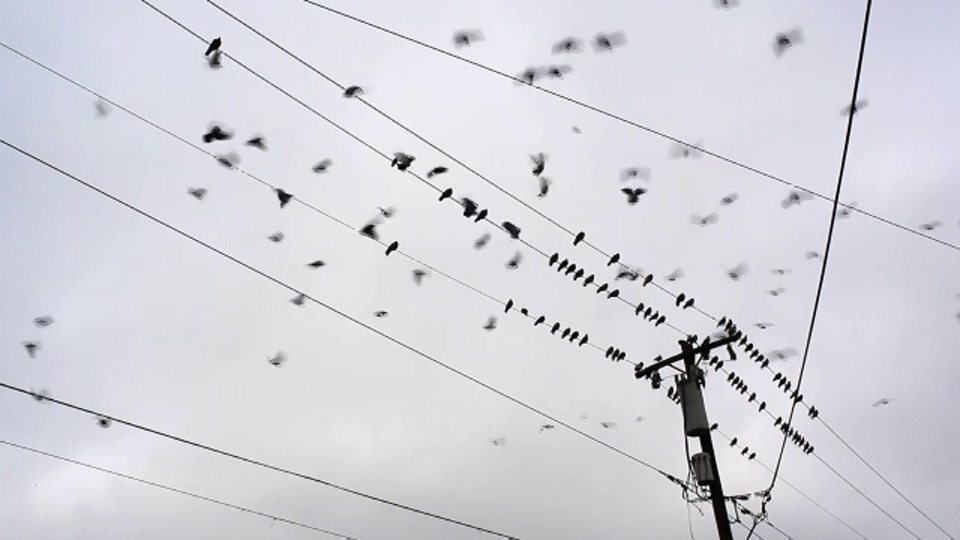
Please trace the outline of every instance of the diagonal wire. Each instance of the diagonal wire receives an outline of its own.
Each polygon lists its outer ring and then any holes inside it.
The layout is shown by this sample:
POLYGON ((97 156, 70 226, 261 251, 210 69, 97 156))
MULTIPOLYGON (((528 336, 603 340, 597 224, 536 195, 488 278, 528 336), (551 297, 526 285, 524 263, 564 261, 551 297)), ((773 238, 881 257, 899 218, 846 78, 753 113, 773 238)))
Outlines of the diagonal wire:
MULTIPOLYGON (((551 96, 667 140, 694 149, 728 164, 811 195, 829 202, 834 201, 829 196, 791 182, 783 178, 724 155, 704 149, 695 144, 681 140, 677 137, 579 100, 541 86, 529 83, 505 72, 451 52, 388 28, 311 0, 300 0, 312 6, 433 51, 468 64, 490 73, 533 88, 551 96)), ((960 250, 960 246, 934 237, 853 205, 842 203, 838 205, 851 211, 859 213, 893 227, 956 250, 960 250)))
POLYGON ((167 491, 259 516, 305 529, 348 540, 358 540, 356 538, 311 525, 237 505, 162 484, 94 465, 4 440, 0 439, 0 444, 10 447, 40 455, 114 476, 167 491))

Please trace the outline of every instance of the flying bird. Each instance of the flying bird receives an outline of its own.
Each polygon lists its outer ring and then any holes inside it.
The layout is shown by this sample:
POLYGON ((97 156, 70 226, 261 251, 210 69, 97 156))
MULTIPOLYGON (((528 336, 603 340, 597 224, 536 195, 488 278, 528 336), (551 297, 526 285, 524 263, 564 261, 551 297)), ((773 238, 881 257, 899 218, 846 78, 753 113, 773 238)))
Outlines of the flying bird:
POLYGON ((497 318, 492 316, 490 316, 487 321, 483 328, 484 329, 488 331, 491 331, 497 328, 497 318))
POLYGON ((272 358, 268 358, 268 362, 272 365, 276 367, 280 367, 286 360, 286 354, 282 351, 278 351, 272 358))
POLYGON ((31 389, 30 394, 36 401, 41 402, 48 400, 50 395, 49 391, 47 389, 43 389, 37 390, 31 389))
POLYGON ((110 108, 106 101, 101 100, 103 99, 98 99, 95 103, 95 109, 97 116, 102 118, 107 116, 110 112, 110 108))
POLYGON ((873 407, 878 407, 887 405, 891 403, 895 400, 891 398, 882 398, 873 403, 873 407))
POLYGON ((219 164, 227 168, 231 169, 236 168, 240 161, 239 155, 235 152, 228 152, 230 153, 216 155, 215 158, 219 164))
POLYGON ((387 248, 384 255, 388 256, 395 251, 397 251, 399 247, 399 242, 397 241, 393 241, 387 248))
POLYGON ((543 152, 535 154, 529 155, 534 165, 532 169, 532 175, 539 176, 544 171, 545 167, 546 156, 543 152))
POLYGON ((464 47, 483 40, 483 36, 480 30, 463 30, 455 32, 453 36, 453 40, 455 47, 459 48, 464 47))
POLYGON ((387 207, 385 208, 381 207, 377 207, 377 209, 383 218, 389 219, 393 217, 396 213, 396 209, 393 207, 387 207))
POLYGON ((525 83, 531 85, 539 78, 540 74, 540 69, 533 67, 529 67, 522 72, 516 77, 517 81, 522 84, 525 83))
POLYGON ((518 251, 506 264, 506 268, 513 270, 513 269, 517 269, 522 261, 522 254, 518 251))
POLYGON ((674 282, 683 277, 684 273, 682 269, 678 267, 674 271, 664 277, 669 282, 674 282))
POLYGON ((748 267, 746 263, 741 263, 730 269, 727 271, 727 275, 731 280, 738 281, 747 273, 748 267))
POLYGON ((927 223, 922 224, 919 228, 925 231, 932 231, 943 224, 939 221, 932 221, 927 223))
POLYGON ((312 168, 313 173, 321 174, 327 172, 334 162, 330 159, 326 158, 315 164, 312 168))
POLYGON ((314 269, 318 269, 326 265, 325 261, 320 260, 316 260, 306 265, 309 267, 314 269))
POLYGON ((475 249, 481 249, 487 245, 491 238, 490 233, 484 233, 481 237, 474 241, 474 245, 475 249))
POLYGON ((542 425, 540 429, 540 433, 551 430, 555 428, 555 426, 551 424, 544 424, 546 425, 542 425))
POLYGON ((506 446, 507 442, 505 438, 503 437, 498 437, 500 438, 493 439, 490 441, 494 446, 503 447, 501 446, 506 446))
POLYGON ((427 271, 422 269, 414 269, 412 272, 413 279, 416 285, 421 285, 424 277, 427 275, 427 271))
POLYGON ((222 68, 222 52, 218 50, 207 56, 207 63, 209 68, 216 70, 222 68))
POLYGON ((737 193, 732 193, 723 197, 721 200, 721 205, 728 206, 732 204, 737 201, 739 197, 737 193))
POLYGON ((276 188, 275 191, 279 200, 281 209, 285 207, 294 197, 292 194, 287 192, 280 188, 276 188))
POLYGON ((861 99, 850 105, 845 106, 842 110, 842 114, 846 116, 853 115, 867 107, 869 103, 867 99, 861 99))
POLYGON ((448 168, 444 166, 437 166, 427 172, 427 178, 432 178, 438 175, 448 172, 448 168))
POLYGON ((207 189, 203 188, 189 188, 187 191, 188 194, 201 201, 203 200, 207 193, 207 189))
POLYGON ((553 54, 581 52, 582 48, 582 42, 578 39, 574 37, 568 37, 558 42, 552 46, 552 50, 553 54))
POLYGON ((601 422, 601 426, 607 429, 615 428, 617 423, 606 421, 605 422, 601 422))
POLYGON ((640 278, 640 274, 638 270, 624 267, 617 274, 615 280, 626 279, 630 281, 635 281, 640 278))
POLYGON ((807 251, 805 254, 805 258, 808 260, 815 259, 819 259, 821 256, 818 252, 814 251, 807 251))
POLYGON ((637 187, 639 188, 622 188, 621 192, 625 194, 627 198, 627 203, 630 205, 634 205, 638 203, 641 195, 645 194, 647 191, 646 189, 637 187))
POLYGON ((376 229, 377 222, 370 222, 365 225, 359 230, 360 234, 371 239, 375 241, 379 240, 379 235, 376 229))
POLYGON ((755 324, 753 325, 762 330, 764 330, 768 328, 773 326, 773 323, 763 322, 759 322, 761 323, 753 323, 755 324))
POLYGON ((507 233, 508 233, 510 237, 514 239, 518 239, 522 230, 519 227, 508 221, 502 222, 502 226, 507 233))
POLYGON ((572 67, 566 64, 561 65, 552 65, 546 68, 544 72, 548 77, 562 79, 564 75, 572 71, 572 67))
POLYGON ((461 204, 463 208, 463 216, 469 218, 473 216, 477 213, 478 207, 477 203, 471 199, 464 196, 461 200, 461 204))
POLYGON ((406 171, 415 159, 415 157, 411 155, 400 152, 395 153, 390 166, 398 168, 401 171, 406 171))
POLYGON ((549 191, 552 181, 546 177, 540 176, 539 179, 539 187, 538 198, 545 198, 549 191))
POLYGON ((209 56, 214 52, 220 49, 222 44, 222 40, 220 37, 216 37, 209 43, 204 56, 209 56))
POLYGON ((675 159, 678 158, 698 158, 702 156, 703 151, 699 149, 703 147, 703 140, 698 140, 692 144, 676 143, 671 147, 670 153, 670 157, 675 159))
POLYGON ((772 351, 765 355, 776 360, 785 361, 790 358, 795 356, 799 353, 796 349, 792 348, 785 348, 772 351))
POLYGON ((790 271, 792 270, 786 269, 779 268, 771 270, 771 273, 775 275, 786 275, 792 272, 790 271))
POLYGON ((41 343, 34 341, 30 341, 22 343, 25 349, 30 358, 35 358, 37 353, 41 348, 41 343))
POLYGON ((781 203, 782 208, 787 209, 793 206, 800 205, 804 201, 812 199, 812 195, 804 191, 792 190, 788 195, 781 203))
POLYGON ((855 201, 853 201, 838 209, 836 215, 838 219, 842 219, 851 216, 858 203, 855 201))
POLYGON ((626 181, 638 179, 649 182, 652 176, 651 169, 644 167, 630 167, 622 170, 621 173, 621 181, 626 181))
POLYGON ((716 223, 718 220, 718 216, 715 212, 703 217, 692 213, 690 220, 691 224, 698 225, 704 227, 708 225, 716 223))
POLYGON ((715 3, 718 8, 726 9, 740 5, 739 4, 739 0, 716 0, 715 3))
POLYGON ((624 45, 626 41, 625 35, 621 32, 614 32, 612 33, 600 33, 594 38, 593 43, 596 50, 601 52, 604 51, 611 51, 616 47, 624 45))
POLYGON ((290 300, 291 303, 299 307, 301 307, 305 305, 306 298, 305 294, 301 293, 300 292, 297 296, 290 300))
POLYGON ((378 318, 383 318, 387 316, 388 312, 384 310, 381 310, 374 312, 374 316, 378 318))
POLYGON ((40 316, 33 319, 33 323, 39 328, 44 328, 48 327, 54 323, 54 319, 48 315, 40 316))
POLYGON ((279 231, 267 237, 271 242, 276 243, 280 243, 284 240, 285 236, 283 232, 279 231))
POLYGON ((575 126, 572 126, 572 131, 576 134, 581 134, 582 132, 579 127, 575 126))
POLYGON ((353 98, 364 94, 363 90, 360 86, 354 85, 348 86, 350 87, 345 88, 343 93, 343 97, 348 98, 353 98))
POLYGON ((267 151, 266 141, 264 137, 259 135, 251 138, 246 141, 245 145, 253 147, 262 151, 267 151))
POLYGON ((768 294, 775 297, 778 296, 783 295, 786 291, 786 289, 782 287, 778 287, 774 289, 772 289, 767 291, 767 295, 768 294))
POLYGON ((233 132, 224 129, 218 125, 213 125, 202 137, 204 143, 211 143, 215 141, 225 141, 233 138, 233 132))
POLYGON ((786 32, 776 34, 773 45, 775 54, 778 57, 782 56, 785 52, 788 49, 803 42, 803 37, 801 29, 797 28, 786 32))

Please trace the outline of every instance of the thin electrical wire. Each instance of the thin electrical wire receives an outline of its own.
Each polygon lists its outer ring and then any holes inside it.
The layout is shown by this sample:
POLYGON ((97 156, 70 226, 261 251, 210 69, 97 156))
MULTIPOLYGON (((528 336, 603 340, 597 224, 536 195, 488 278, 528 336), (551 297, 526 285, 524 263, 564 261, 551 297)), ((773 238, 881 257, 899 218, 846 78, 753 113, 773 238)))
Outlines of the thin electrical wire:
POLYGON ((297 521, 226 502, 137 477, 87 463, 76 460, 23 445, 0 439, 0 444, 82 467, 170 492, 200 500, 269 519, 275 522, 281 522, 301 528, 348 540, 358 540, 357 538, 332 531, 297 521))
MULTIPOLYGON (((263 468, 323 485, 333 489, 396 508, 488 534, 512 540, 519 540, 519 538, 406 505, 339 485, 316 477, 274 465, 210 446, 156 429, 64 401, 50 397, 44 397, 42 402, 50 402, 77 411, 86 413, 98 417, 108 418, 115 423, 123 425, 154 435, 216 454, 263 468)), ((31 397, 35 397, 32 391, 25 389, 0 381, 0 387, 9 390, 31 397)))
MULTIPOLYGON (((646 132, 663 139, 695 149, 704 154, 736 167, 827 201, 833 202, 830 197, 743 162, 703 148, 674 136, 579 100, 536 84, 531 84, 508 73, 456 54, 372 22, 311 0, 301 0, 305 3, 368 27, 385 33, 473 66, 485 71, 535 89, 543 93, 646 132)), ((959 251, 960 246, 936 238, 876 214, 864 210, 856 206, 840 203, 843 207, 904 231, 959 251)))
POLYGON ((631 454, 609 444, 589 434, 470 375, 350 315, 235 257, 206 242, 99 188, 35 155, 1 138, 0 143, 95 192, 169 230, 290 291, 295 293, 335 314, 356 324, 442 368, 565 428, 630 460, 658 473, 675 484, 683 484, 676 477, 631 454))

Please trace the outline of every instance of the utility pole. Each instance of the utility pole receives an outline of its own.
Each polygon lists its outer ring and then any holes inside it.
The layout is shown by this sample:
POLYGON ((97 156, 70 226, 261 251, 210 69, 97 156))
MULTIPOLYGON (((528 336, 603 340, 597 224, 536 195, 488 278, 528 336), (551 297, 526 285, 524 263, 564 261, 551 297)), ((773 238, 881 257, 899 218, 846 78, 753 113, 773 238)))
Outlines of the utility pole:
POLYGON ((684 418, 685 432, 688 437, 697 437, 700 443, 701 453, 691 457, 699 484, 708 486, 720 540, 733 540, 731 527, 714 450, 710 426, 707 418, 701 391, 703 383, 703 374, 696 364, 697 355, 707 357, 712 349, 725 346, 740 339, 742 335, 738 332, 714 342, 706 339, 703 344, 696 348, 688 341, 679 341, 681 352, 645 368, 641 365, 637 366, 636 375, 637 379, 650 377, 655 374, 659 378, 658 370, 683 359, 685 377, 678 385, 684 418))

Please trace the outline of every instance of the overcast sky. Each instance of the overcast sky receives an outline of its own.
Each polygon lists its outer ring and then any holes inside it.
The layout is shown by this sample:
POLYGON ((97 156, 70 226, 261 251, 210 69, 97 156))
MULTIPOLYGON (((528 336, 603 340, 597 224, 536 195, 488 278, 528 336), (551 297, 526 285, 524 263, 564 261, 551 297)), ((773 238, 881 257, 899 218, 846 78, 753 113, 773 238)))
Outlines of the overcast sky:
MULTIPOLYGON (((290 292, 4 147, 0 155, 0 380, 243 455, 526 539, 690 538, 681 490, 650 470, 563 428, 540 434, 544 419, 317 305, 291 306, 290 292), (289 359, 279 370, 265 360, 282 349, 289 359), (43 343, 34 360, 21 345, 29 339, 43 343), (32 325, 39 314, 56 319, 48 329, 32 325)), ((818 198, 784 211, 787 187, 714 159, 671 160, 670 142, 294 0, 222 0, 224 6, 341 83, 362 85, 373 103, 535 208, 665 283, 663 276, 680 267, 686 275, 668 288, 691 295, 710 314, 775 326, 749 332, 761 350, 804 346, 820 265, 804 252, 823 251, 831 206, 818 198), (652 168, 648 191, 634 207, 626 204, 619 172, 630 165, 652 168), (528 155, 545 151, 552 191, 540 200, 528 155), (690 215, 715 212, 720 221, 704 229, 690 224, 690 215), (750 271, 735 283, 724 272, 743 261, 750 271), (722 208, 719 199, 735 191, 740 200, 722 208)), ((0 49, 0 137, 420 350, 677 476, 686 476, 681 410, 598 351, 569 344, 470 290, 431 272, 418 288, 410 276, 418 265, 296 203, 282 210, 270 190, 117 109, 98 119, 91 95, 0 49), (196 186, 209 190, 201 203, 185 193, 196 186), (493 333, 481 328, 494 313, 501 319, 493 333), (287 236, 279 245, 266 239, 279 230, 287 236), (304 266, 317 258, 328 264, 318 271, 304 266)), ((329 5, 453 51, 452 33, 476 27, 486 38, 461 54, 514 74, 533 64, 570 63, 572 73, 545 86, 832 196, 835 188, 864 10, 863 1, 744 1, 736 10, 717 10, 710 0, 406 2, 330 0, 329 5), (565 37, 620 30, 628 42, 613 53, 553 57, 550 46, 565 37), (775 33, 801 27, 805 41, 776 59, 772 46, 775 33)), ((501 300, 507 298, 645 362, 676 352, 679 333, 642 322, 622 303, 607 300, 549 269, 540 256, 485 224, 476 224, 428 188, 231 62, 210 71, 199 42, 140 2, 6 0, 0 4, 0 40, 196 144, 212 121, 236 130, 236 139, 209 146, 212 152, 238 151, 243 168, 358 229, 384 206, 398 211, 379 231, 410 254, 501 300), (256 133, 268 138, 265 154, 241 144, 256 133), (330 172, 316 176, 310 168, 324 157, 334 160, 330 172), (494 237, 485 250, 473 250, 473 240, 490 230, 494 237), (518 250, 525 256, 518 270, 503 267, 518 250)), ((952 534, 959 534, 956 394, 951 384, 960 374, 960 252, 858 214, 838 223, 804 384, 805 400, 874 466, 952 534)), ((958 131, 956 1, 879 2, 873 11, 861 86, 869 105, 856 119, 842 199, 911 228, 939 219, 935 237, 960 244, 958 131)), ((363 539, 475 539, 485 535, 385 506, 117 425, 101 430, 93 417, 0 391, 0 438, 363 539)), ((10 539, 190 538, 299 539, 317 534, 0 445, 0 523, 10 539)), ((492 219, 519 224, 523 239, 613 280, 606 259, 409 135, 202 1, 156 0, 156 5, 209 39, 221 35, 224 49, 385 153, 408 152, 420 174, 439 164, 452 170, 434 181, 489 208, 492 219)), ((911 538, 816 459, 788 444, 780 476, 870 538, 911 538)), ((892 492, 820 424, 799 411, 795 424, 827 462, 923 539, 946 537, 892 492)), ((704 393, 710 419, 773 467, 781 438, 772 421, 713 374, 704 393)), ((858 537, 781 481, 769 506, 771 521, 796 539, 858 537)), ((767 488, 771 473, 717 436, 717 456, 728 495, 767 488)), ((622 297, 652 305, 687 333, 710 334, 714 323, 651 287, 621 283, 622 297)), ((756 364, 730 364, 777 416, 789 413, 789 399, 756 364)), ((696 538, 716 537, 709 504, 691 511, 696 538)), ((796 380, 800 357, 771 365, 796 380)), ((783 537, 761 524, 763 538, 783 537)))

